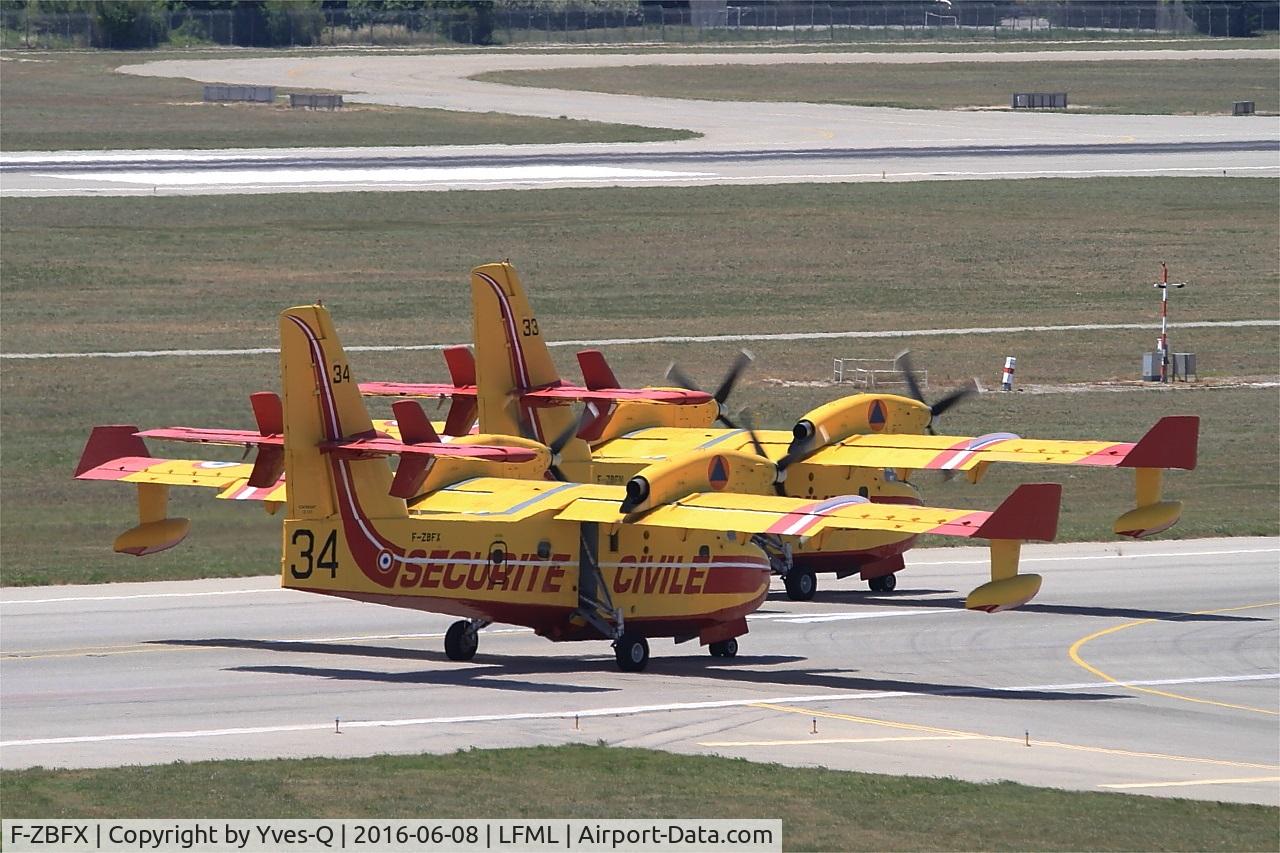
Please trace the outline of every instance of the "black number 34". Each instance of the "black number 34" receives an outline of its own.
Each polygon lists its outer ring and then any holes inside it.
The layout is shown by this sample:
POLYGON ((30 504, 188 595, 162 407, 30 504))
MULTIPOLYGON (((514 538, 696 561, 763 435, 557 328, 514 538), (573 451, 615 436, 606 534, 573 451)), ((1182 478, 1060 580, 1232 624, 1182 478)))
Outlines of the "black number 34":
POLYGON ((336 553, 336 530, 331 530, 322 544, 318 555, 314 554, 315 544, 315 535, 310 529, 299 528, 294 530, 290 540, 292 545, 299 548, 299 555, 305 562, 305 568, 301 568, 295 563, 290 563, 290 570, 293 577, 300 580, 309 578, 316 568, 329 570, 332 578, 336 578, 338 563, 336 553))
POLYGON ((335 363, 333 366, 333 383, 337 384, 350 381, 350 375, 349 364, 341 364, 335 363))

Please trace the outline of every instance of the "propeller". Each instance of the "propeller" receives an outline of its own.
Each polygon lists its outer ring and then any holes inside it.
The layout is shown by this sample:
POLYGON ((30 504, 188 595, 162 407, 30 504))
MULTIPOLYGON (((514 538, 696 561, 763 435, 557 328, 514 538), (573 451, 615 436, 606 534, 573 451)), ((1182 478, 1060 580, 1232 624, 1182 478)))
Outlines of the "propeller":
MULTIPOLYGON (((759 456, 767 461, 771 461, 766 453, 757 433, 754 427, 753 418, 749 410, 745 409, 739 413, 739 417, 755 451, 759 456)), ((786 492, 783 482, 785 478, 785 468, 795 459, 789 459, 792 453, 788 453, 783 459, 774 463, 777 468, 777 475, 774 482, 774 488, 777 496, 786 497, 786 492)))
POLYGON ((953 390, 932 404, 926 402, 911 362, 909 350, 905 350, 896 357, 895 361, 912 398, 929 407, 931 418, 925 430, 931 435, 935 435, 933 421, 967 397, 977 393, 976 382, 953 390))
MULTIPOLYGON (((732 429, 740 428, 726 414, 725 404, 741 375, 755 358, 748 350, 742 350, 736 357, 713 395, 718 407, 717 420, 732 429)), ((666 377, 677 385, 691 391, 703 391, 674 361, 667 370, 666 377)))
POLYGON ((561 460, 559 454, 570 441, 574 439, 579 431, 584 427, 591 417, 589 410, 585 406, 579 416, 548 445, 551 452, 551 461, 547 469, 555 479, 562 482, 569 482, 568 478, 559 466, 561 460))

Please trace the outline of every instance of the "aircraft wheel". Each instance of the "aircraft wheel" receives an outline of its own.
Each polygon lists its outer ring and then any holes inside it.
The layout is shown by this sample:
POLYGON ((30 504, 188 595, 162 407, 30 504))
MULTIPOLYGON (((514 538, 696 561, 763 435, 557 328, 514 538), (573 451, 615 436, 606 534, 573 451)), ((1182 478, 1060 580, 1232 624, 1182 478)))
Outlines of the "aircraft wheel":
POLYGON ((453 623, 447 631, 444 642, 445 652, 450 659, 456 661, 467 661, 473 658, 478 648, 478 635, 476 631, 472 630, 469 622, 464 620, 453 623))
POLYGON ((725 641, 709 643, 709 651, 712 656, 730 658, 735 657, 738 651, 738 643, 736 639, 732 638, 725 641))
POLYGON ((891 592, 895 590, 897 585, 896 574, 891 573, 880 578, 881 582, 881 591, 886 592, 891 592))
POLYGON ((784 583, 789 599, 796 601, 804 601, 811 600, 815 595, 817 586, 815 573, 810 569, 794 568, 784 576, 784 583))
POLYGON ((643 636, 627 633, 614 642, 616 660, 619 669, 625 672, 639 672, 645 669, 649 658, 649 649, 647 641, 643 636))

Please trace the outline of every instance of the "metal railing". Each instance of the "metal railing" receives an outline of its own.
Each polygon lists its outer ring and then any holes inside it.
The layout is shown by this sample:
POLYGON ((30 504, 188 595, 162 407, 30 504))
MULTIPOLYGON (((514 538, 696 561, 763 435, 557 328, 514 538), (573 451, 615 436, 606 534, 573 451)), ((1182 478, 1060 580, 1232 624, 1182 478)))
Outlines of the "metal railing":
MULTIPOLYGON (((900 370, 896 359, 834 358, 832 382, 839 384, 849 384, 869 390, 882 388, 903 389, 908 387, 904 373, 900 370)), ((919 370, 914 373, 922 389, 928 387, 928 370, 919 370)))

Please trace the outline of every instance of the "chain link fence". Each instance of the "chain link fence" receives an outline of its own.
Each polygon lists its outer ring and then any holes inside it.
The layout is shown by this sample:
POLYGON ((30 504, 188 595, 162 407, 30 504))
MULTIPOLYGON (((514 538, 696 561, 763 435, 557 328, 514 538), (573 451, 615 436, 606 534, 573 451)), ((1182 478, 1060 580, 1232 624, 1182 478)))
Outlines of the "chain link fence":
POLYGON ((916 2, 824 2, 820 0, 736 4, 719 0, 693 0, 685 3, 533 1, 400 10, 321 8, 318 4, 296 3, 265 13, 261 7, 171 9, 121 23, 88 12, 46 13, 33 4, 4 3, 0 8, 0 46, 11 49, 155 48, 165 46, 404 46, 616 44, 817 43, 987 41, 1006 39, 1067 39, 1198 35, 1213 36, 1242 35, 1237 30, 1276 29, 1277 4, 1145 2, 1074 2, 1067 0, 916 2))

